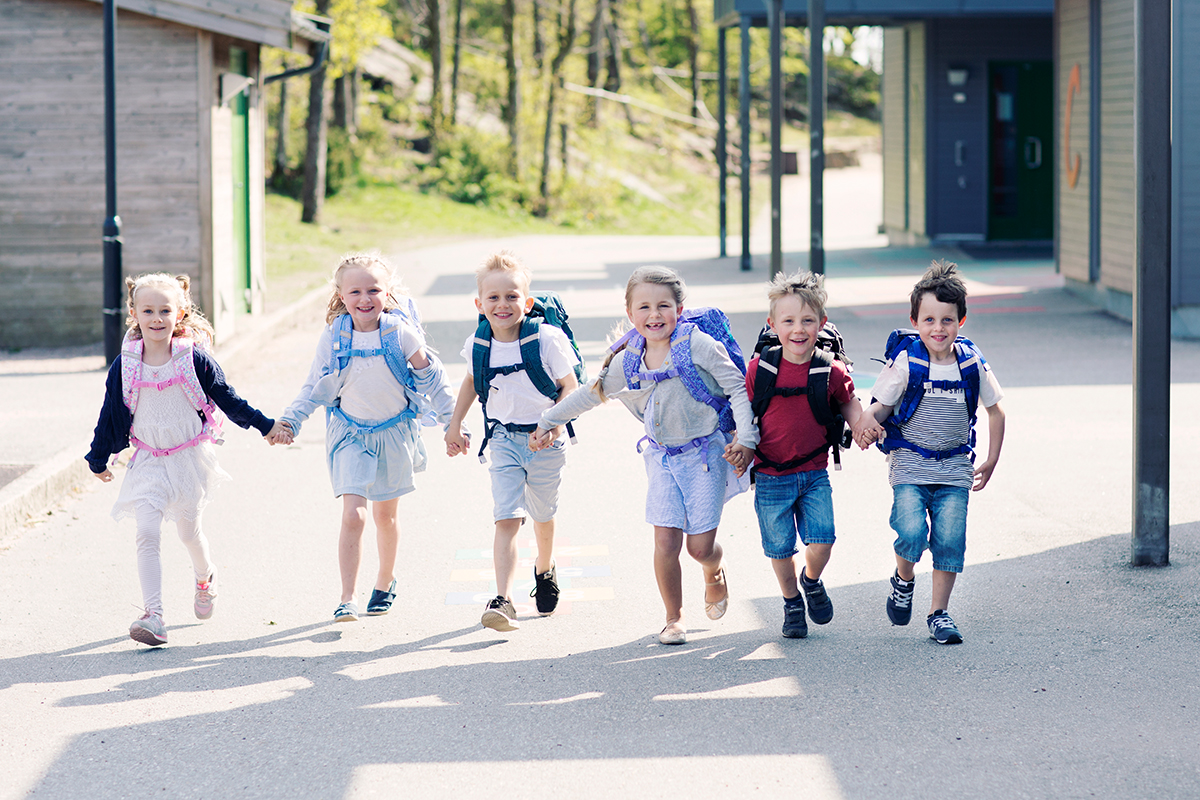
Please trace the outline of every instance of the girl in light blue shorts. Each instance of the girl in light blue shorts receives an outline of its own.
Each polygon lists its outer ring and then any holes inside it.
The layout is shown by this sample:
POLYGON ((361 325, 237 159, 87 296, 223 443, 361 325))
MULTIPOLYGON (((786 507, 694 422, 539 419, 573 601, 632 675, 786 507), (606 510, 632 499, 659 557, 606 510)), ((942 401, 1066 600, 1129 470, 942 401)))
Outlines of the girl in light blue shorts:
POLYGON ((662 644, 686 643, 680 558, 685 541, 688 553, 701 565, 706 582, 705 605, 707 617, 718 620, 726 611, 729 595, 716 531, 725 501, 748 488, 748 478, 732 468, 731 463, 748 464, 758 440, 742 372, 731 359, 724 345, 686 319, 682 320, 685 287, 681 277, 665 267, 641 267, 632 274, 625 289, 626 312, 634 330, 612 347, 597 380, 571 394, 543 414, 535 438, 549 439, 548 431, 613 397, 621 401, 645 425, 645 435, 637 447, 644 457, 648 479, 646 521, 655 527, 654 567, 666 614, 666 625, 658 636, 662 644), (721 415, 731 413, 736 426, 737 444, 720 428, 721 415), (728 464, 723 456, 728 446, 732 459, 728 464))

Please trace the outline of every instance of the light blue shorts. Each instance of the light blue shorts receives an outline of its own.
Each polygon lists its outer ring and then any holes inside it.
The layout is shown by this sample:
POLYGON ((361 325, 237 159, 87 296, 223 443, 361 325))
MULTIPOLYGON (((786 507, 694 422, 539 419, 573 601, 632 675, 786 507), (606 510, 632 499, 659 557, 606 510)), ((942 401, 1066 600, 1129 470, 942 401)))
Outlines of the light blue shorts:
POLYGON ((566 460, 566 444, 561 438, 547 448, 536 452, 530 449, 528 443, 529 434, 509 431, 497 426, 488 445, 489 468, 494 504, 494 521, 530 517, 536 522, 547 522, 555 517, 562 474, 566 460))
POLYGON ((706 438, 707 446, 691 447, 676 455, 671 455, 654 446, 646 446, 643 452, 648 480, 646 508, 646 522, 654 526, 677 528, 689 535, 704 533, 719 527, 724 502, 749 487, 748 471, 741 480, 735 476, 732 468, 724 459, 724 446, 732 439, 718 430, 706 438))
MULTIPOLYGON (((414 473, 425 470, 426 454, 416 420, 407 420, 380 431, 369 433, 357 433, 354 428, 336 414, 327 416, 326 442, 327 448, 327 463, 335 496, 350 494, 360 496, 372 501, 391 500, 414 490, 414 473)), ((355 422, 369 426, 373 422, 351 418, 355 422)))

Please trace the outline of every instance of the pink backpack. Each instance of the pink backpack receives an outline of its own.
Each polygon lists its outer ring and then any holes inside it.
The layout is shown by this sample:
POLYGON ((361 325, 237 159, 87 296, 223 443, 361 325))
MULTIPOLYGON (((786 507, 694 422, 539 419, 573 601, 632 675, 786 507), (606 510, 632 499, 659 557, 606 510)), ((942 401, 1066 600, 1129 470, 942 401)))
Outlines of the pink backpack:
POLYGON ((180 384, 192 407, 203 414, 204 421, 201 433, 189 441, 168 449, 154 449, 130 434, 130 441, 140 453, 144 450, 157 457, 166 456, 207 441, 219 444, 223 442, 220 412, 208 398, 198 380, 193 357, 193 348, 198 345, 203 348, 203 344, 184 337, 174 337, 171 342, 172 358, 176 375, 166 381, 152 382, 141 380, 143 341, 126 335, 122 348, 122 389, 123 399, 130 412, 131 416, 136 413, 141 390, 146 389, 164 390, 173 385, 180 384))

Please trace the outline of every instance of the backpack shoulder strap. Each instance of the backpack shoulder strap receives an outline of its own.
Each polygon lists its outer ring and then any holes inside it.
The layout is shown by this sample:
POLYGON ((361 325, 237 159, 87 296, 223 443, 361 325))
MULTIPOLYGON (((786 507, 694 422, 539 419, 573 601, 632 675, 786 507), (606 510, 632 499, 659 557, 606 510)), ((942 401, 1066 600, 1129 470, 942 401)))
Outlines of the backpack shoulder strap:
POLYGON ((982 355, 970 340, 960 336, 955 343, 955 350, 961 375, 964 382, 965 399, 971 423, 975 424, 982 374, 986 364, 982 355))
POLYGON ((829 394, 830 376, 832 368, 833 355, 827 351, 816 349, 813 353, 810 364, 808 376, 808 400, 815 419, 818 424, 827 427, 834 424, 837 420, 838 415, 834 412, 829 401, 829 394))
POLYGON ((134 384, 141 376, 143 341, 139 338, 133 338, 127 333, 122 344, 121 356, 122 360, 122 397, 131 414, 136 411, 141 389, 134 384))
POLYGON ((538 391, 545 396, 553 399, 558 396, 558 388, 553 379, 548 375, 542 362, 540 344, 540 331, 541 323, 536 319, 526 317, 522 322, 519 335, 520 347, 520 352, 525 371, 530 380, 538 391))
POLYGON ((912 416, 924 395, 924 388, 929 376, 929 354, 918 336, 913 335, 908 341, 905 348, 907 355, 908 380, 904 394, 890 419, 897 425, 904 423, 912 416))
POLYGON ((384 312, 380 317, 380 338, 385 362, 396 379, 402 386, 415 390, 415 381, 408 366, 408 362, 400 336, 402 325, 407 324, 415 328, 416 324, 408 315, 398 308, 395 312, 384 312))
POLYGON ((472 367, 475 392, 481 403, 485 403, 489 391, 486 371, 490 363, 490 359, 492 335, 490 324, 485 318, 479 322, 472 347, 472 367))
POLYGON ((194 362, 195 346, 191 339, 175 336, 172 340, 172 356, 177 374, 182 378, 181 386, 191 405, 198 411, 204 411, 210 409, 211 405, 199 381, 194 362))
POLYGON ((761 424, 761 420, 773 397, 773 393, 778 379, 778 374, 782 358, 782 347, 778 345, 768 345, 759 352, 759 360, 754 379, 754 396, 752 402, 752 414, 756 424, 761 424))
POLYGON ((352 344, 352 321, 349 314, 342 314, 333 320, 330 325, 331 331, 330 339, 331 343, 331 366, 339 372, 346 367, 349 361, 352 344))

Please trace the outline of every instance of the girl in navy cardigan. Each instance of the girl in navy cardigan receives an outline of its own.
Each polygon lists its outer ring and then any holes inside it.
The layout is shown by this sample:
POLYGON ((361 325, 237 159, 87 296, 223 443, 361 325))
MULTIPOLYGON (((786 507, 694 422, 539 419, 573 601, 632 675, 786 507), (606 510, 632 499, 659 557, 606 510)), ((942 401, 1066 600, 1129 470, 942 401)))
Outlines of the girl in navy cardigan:
POLYGON ((133 517, 137 525, 137 554, 144 614, 129 627, 133 640, 156 647, 167 642, 162 606, 160 540, 163 519, 174 520, 191 557, 195 574, 194 614, 200 619, 210 618, 216 597, 216 571, 210 559, 208 541, 201 530, 200 515, 218 481, 229 478, 216 461, 213 444, 220 442, 221 430, 218 408, 240 427, 255 428, 272 442, 288 440, 287 427, 268 418, 248 404, 226 383, 222 370, 205 347, 212 337, 212 328, 191 301, 188 276, 155 273, 128 280, 128 330, 121 352, 109 368, 104 401, 87 461, 95 476, 106 483, 114 478, 107 461, 132 444, 136 449, 112 512, 114 519, 133 517))

